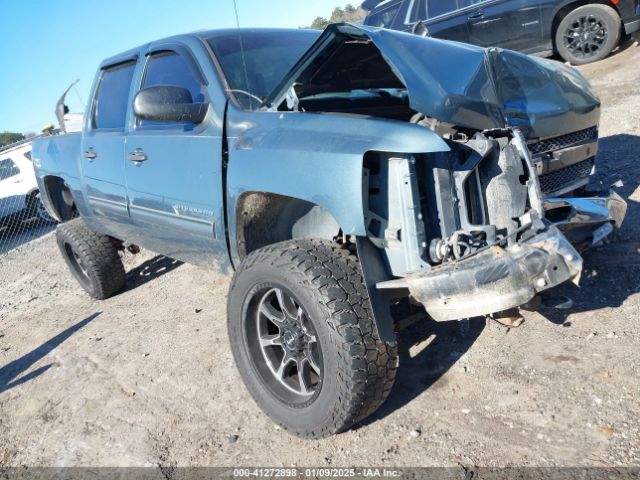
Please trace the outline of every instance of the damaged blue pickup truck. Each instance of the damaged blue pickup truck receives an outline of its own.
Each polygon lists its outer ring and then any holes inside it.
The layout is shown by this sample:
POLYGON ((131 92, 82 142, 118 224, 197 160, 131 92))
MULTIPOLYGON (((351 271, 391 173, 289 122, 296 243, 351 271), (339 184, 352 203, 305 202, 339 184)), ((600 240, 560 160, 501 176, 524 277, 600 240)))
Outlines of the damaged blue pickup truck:
POLYGON ((436 321, 497 314, 531 302, 537 294, 567 281, 578 282, 583 264, 579 251, 599 242, 623 221, 627 205, 616 193, 586 194, 584 189, 596 165, 600 103, 586 79, 572 67, 502 49, 488 49, 365 26, 337 23, 321 33, 302 30, 218 30, 178 36, 153 42, 103 61, 95 80, 83 132, 35 140, 32 153, 44 205, 59 222, 57 241, 65 261, 82 287, 94 298, 106 299, 124 287, 125 273, 119 252, 141 247, 179 260, 235 271, 227 305, 230 344, 243 381, 262 409, 287 430, 304 437, 321 437, 340 432, 374 412, 390 393, 398 365, 395 329, 402 303, 421 307, 436 321))

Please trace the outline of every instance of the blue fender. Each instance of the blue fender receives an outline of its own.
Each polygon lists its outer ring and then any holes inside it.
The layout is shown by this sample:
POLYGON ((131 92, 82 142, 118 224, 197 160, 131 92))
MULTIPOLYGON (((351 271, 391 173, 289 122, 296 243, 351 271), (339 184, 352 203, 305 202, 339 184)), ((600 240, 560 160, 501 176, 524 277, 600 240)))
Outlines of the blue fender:
POLYGON ((396 121, 352 115, 321 113, 258 111, 252 112, 240 110, 230 104, 227 119, 228 158, 227 177, 227 213, 231 254, 235 264, 239 258, 236 242, 236 205, 242 195, 249 192, 267 192, 303 200, 319 206, 331 214, 346 235, 366 236, 363 202, 363 157, 369 151, 408 154, 414 154, 450 151, 448 145, 435 133, 424 127, 396 121))

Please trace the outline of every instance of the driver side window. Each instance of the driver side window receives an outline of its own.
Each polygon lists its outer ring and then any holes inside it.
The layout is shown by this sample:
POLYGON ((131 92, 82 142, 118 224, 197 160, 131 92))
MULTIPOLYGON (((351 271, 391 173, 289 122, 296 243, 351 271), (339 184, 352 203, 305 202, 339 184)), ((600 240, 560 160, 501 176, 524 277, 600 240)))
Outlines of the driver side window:
MULTIPOLYGON (((150 56, 148 60, 143 82, 142 88, 164 85, 178 86, 184 88, 190 92, 193 103, 199 103, 206 102, 206 88, 200 82, 194 74, 190 66, 183 56, 173 51, 163 51, 150 56)), ((159 122, 143 120, 139 121, 139 126, 164 125, 168 125, 167 122, 159 122)), ((192 129, 194 125, 183 122, 175 122, 174 124, 184 125, 186 129, 192 129)))

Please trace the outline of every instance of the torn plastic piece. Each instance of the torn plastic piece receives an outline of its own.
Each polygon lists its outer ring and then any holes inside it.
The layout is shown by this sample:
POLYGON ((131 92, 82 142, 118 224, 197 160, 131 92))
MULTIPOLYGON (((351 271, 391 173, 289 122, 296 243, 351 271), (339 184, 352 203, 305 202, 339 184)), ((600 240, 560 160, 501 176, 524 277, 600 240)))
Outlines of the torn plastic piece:
POLYGON ((406 286, 414 298, 419 301, 434 320, 443 321, 490 314, 507 310, 527 303, 539 292, 552 288, 568 280, 578 283, 582 269, 582 258, 565 237, 555 227, 551 226, 526 242, 505 250, 496 246, 474 256, 455 262, 438 266, 426 272, 378 284, 377 288, 396 288, 406 286))

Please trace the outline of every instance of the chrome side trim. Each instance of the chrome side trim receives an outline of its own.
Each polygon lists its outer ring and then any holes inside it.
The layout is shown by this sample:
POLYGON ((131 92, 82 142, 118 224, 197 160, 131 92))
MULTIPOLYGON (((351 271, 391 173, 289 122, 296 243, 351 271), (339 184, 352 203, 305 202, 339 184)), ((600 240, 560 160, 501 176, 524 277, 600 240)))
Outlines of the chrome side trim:
POLYGON ((87 198, 90 202, 94 202, 94 203, 106 205, 113 206, 126 210, 127 206, 126 203, 114 201, 109 199, 92 196, 88 195, 87 198))
POLYGON ((130 204, 129 206, 130 210, 136 210, 138 211, 166 217, 185 221, 213 227, 214 222, 194 217, 187 216, 181 215, 174 213, 130 204))

